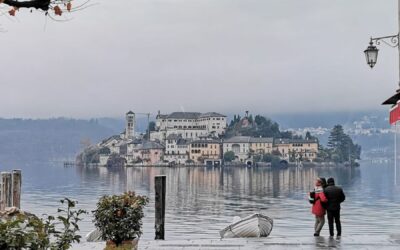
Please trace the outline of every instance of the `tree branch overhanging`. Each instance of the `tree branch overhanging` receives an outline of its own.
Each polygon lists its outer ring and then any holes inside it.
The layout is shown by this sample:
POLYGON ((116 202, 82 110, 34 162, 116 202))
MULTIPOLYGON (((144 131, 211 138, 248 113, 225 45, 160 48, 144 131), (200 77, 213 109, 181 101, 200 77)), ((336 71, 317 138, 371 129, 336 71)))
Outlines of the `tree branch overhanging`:
MULTIPOLYGON (((20 1, 12 0, 4 0, 3 3, 16 8, 33 8, 40 9, 44 11, 47 11, 49 8, 50 4, 50 0, 40 0, 24 1, 18 2, 20 1)), ((0 2, 1 4, 1 0, 0 2)))

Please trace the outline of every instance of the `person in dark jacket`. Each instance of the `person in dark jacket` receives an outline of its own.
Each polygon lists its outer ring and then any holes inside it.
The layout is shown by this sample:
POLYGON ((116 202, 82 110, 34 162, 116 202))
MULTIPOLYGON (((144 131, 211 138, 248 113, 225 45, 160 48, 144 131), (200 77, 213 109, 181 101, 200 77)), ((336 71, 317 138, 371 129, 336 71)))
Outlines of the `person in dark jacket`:
POLYGON ((337 233, 337 236, 341 236, 342 230, 341 231, 340 212, 341 207, 340 205, 345 199, 345 195, 341 187, 335 186, 335 182, 333 178, 329 178, 327 181, 327 185, 328 185, 324 190, 325 195, 328 201, 327 204, 327 213, 329 228, 330 236, 334 236, 334 227, 333 222, 335 221, 337 233))
POLYGON ((325 178, 323 177, 318 178, 321 180, 321 184, 323 189, 325 189, 327 186, 327 182, 325 178))

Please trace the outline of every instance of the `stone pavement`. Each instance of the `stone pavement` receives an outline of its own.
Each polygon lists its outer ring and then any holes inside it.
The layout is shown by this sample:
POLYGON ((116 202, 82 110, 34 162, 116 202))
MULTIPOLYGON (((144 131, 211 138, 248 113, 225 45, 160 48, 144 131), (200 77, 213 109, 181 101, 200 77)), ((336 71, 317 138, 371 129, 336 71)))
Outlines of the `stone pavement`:
MULTIPOLYGON (((230 239, 206 239, 184 240, 168 240, 164 241, 144 240, 139 240, 139 250, 204 250, 208 249, 213 250, 240 250, 267 249, 271 250, 292 249, 362 249, 380 250, 385 249, 400 249, 400 234, 395 235, 384 235, 344 236, 340 238, 335 237, 333 238, 321 236, 319 237, 276 237, 272 236, 267 238, 250 238, 246 239, 242 238, 230 239)), ((104 241, 99 243, 84 243, 73 246, 73 249, 80 249, 84 250, 95 249, 103 249, 105 245, 104 241)))

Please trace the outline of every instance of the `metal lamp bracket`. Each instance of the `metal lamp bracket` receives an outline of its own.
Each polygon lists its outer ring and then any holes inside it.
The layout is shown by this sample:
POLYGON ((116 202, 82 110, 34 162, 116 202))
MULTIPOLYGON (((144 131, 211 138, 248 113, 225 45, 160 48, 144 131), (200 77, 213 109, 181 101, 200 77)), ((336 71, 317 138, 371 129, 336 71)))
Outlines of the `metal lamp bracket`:
POLYGON ((396 34, 396 35, 380 37, 372 38, 371 36, 371 43, 375 42, 376 45, 380 45, 381 43, 382 42, 387 45, 394 48, 399 47, 399 34, 396 34))

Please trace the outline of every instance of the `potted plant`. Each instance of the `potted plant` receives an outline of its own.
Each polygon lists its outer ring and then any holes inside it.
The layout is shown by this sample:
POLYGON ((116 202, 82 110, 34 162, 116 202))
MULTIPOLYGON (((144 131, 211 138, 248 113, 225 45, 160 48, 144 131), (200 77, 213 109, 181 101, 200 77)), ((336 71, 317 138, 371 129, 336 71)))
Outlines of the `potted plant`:
POLYGON ((136 249, 137 247, 138 240, 142 233, 142 218, 144 217, 143 208, 150 200, 145 196, 136 195, 135 192, 130 191, 120 195, 116 195, 104 196, 100 198, 97 204, 97 209, 93 211, 95 225, 99 230, 102 238, 107 241, 107 245, 106 249, 136 249))

